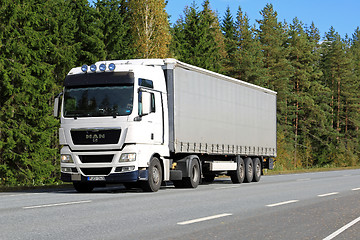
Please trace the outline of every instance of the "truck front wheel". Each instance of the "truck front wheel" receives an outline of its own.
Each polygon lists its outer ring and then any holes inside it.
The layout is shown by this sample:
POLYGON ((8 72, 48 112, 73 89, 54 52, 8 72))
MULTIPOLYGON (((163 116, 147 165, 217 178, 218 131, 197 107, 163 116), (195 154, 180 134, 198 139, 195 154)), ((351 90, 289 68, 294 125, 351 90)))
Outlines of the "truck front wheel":
POLYGON ((148 170, 148 180, 141 183, 141 187, 144 191, 149 192, 157 192, 160 188, 162 180, 162 170, 160 162, 158 158, 157 157, 153 157, 150 162, 150 164, 148 170))

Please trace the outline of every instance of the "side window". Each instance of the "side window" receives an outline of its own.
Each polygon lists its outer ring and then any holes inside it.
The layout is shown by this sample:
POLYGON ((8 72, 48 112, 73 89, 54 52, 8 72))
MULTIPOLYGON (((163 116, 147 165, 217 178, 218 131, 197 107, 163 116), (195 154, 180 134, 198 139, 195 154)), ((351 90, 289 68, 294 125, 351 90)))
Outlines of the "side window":
POLYGON ((155 112, 155 97, 154 93, 151 93, 151 112, 155 112))
POLYGON ((153 82, 154 81, 150 80, 139 78, 139 82, 138 85, 141 86, 153 89, 154 88, 153 86, 153 82))
MULTIPOLYGON (((154 93, 150 93, 150 105, 151 103, 150 108, 150 113, 155 112, 156 110, 155 98, 155 94, 154 93)), ((139 97, 138 114, 141 115, 142 113, 142 101, 143 95, 141 90, 139 93, 139 97)))

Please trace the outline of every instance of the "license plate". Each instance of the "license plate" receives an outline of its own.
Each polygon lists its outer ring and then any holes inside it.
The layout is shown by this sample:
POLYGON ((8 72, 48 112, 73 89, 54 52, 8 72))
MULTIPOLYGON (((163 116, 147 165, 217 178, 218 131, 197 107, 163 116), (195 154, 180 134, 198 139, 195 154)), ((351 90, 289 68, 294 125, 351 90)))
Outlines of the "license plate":
POLYGON ((105 177, 101 176, 90 176, 92 177, 88 177, 88 181, 105 181, 105 177))

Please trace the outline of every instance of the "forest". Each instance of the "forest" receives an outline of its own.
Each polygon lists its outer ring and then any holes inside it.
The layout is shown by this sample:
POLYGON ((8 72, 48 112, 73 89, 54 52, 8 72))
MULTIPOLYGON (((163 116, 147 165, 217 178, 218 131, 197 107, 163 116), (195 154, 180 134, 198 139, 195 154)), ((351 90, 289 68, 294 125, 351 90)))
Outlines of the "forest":
POLYGON ((276 170, 321 167, 339 167, 359 165, 360 148, 359 141, 360 111, 359 101, 360 79, 360 31, 359 26, 351 36, 340 36, 333 27, 321 34, 314 23, 304 23, 295 16, 292 22, 279 21, 274 5, 268 4, 260 9, 261 19, 256 19, 256 25, 250 25, 250 19, 240 6, 236 9, 227 9, 225 13, 217 13, 211 7, 211 0, 204 0, 199 4, 195 2, 186 8, 175 23, 170 24, 164 0, 96 0, 91 4, 86 0, 1 0, 0 6, 0 186, 53 184, 60 181, 58 132, 59 122, 52 114, 54 97, 62 90, 63 79, 71 68, 104 60, 144 58, 175 58, 181 61, 277 91, 277 147, 276 170))

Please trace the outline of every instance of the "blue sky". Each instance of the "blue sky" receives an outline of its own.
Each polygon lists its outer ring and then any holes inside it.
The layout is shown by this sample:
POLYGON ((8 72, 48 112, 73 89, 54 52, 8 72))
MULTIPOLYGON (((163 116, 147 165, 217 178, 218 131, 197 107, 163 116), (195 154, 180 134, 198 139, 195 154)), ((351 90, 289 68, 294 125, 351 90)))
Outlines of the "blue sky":
MULTIPOLYGON (((210 0, 211 9, 217 12, 219 17, 222 18, 226 10, 227 6, 229 6, 234 19, 239 6, 242 8, 242 11, 247 13, 251 24, 255 24, 256 20, 262 18, 259 12, 264 8, 267 3, 272 3, 278 14, 278 20, 281 21, 286 20, 289 24, 296 17, 305 24, 309 25, 313 22, 320 31, 321 37, 324 37, 326 31, 327 33, 332 25, 343 39, 347 33, 351 37, 358 25, 360 28, 360 0, 210 0)), ((169 0, 166 9, 167 13, 171 16, 171 23, 174 23, 183 13, 185 6, 191 6, 194 0, 169 0)), ((199 9, 202 9, 203 0, 195 0, 195 2, 199 9)))

